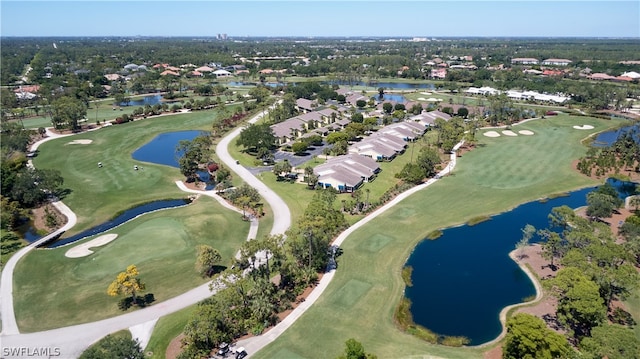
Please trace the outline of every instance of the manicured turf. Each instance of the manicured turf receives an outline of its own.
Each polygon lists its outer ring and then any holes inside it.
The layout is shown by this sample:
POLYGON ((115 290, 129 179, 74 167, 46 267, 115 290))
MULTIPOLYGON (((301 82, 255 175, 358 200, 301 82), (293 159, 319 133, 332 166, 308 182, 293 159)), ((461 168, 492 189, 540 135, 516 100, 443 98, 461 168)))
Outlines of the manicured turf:
POLYGON ((217 202, 207 197, 202 197, 187 207, 164 210, 144 215, 110 231, 119 235, 116 240, 102 247, 94 248, 95 253, 89 256, 75 259, 66 258, 64 254, 72 245, 56 249, 36 250, 20 261, 14 275, 14 298, 17 321, 22 332, 32 332, 103 319, 124 313, 116 307, 120 297, 109 297, 106 292, 108 286, 130 263, 138 266, 141 278, 147 285, 147 293, 153 293, 157 302, 166 300, 206 282, 195 271, 195 245, 208 244, 219 250, 223 259, 222 264, 228 266, 238 248, 246 239, 249 225, 237 213, 221 207, 217 202))
POLYGON ((209 130, 216 117, 217 111, 198 112, 154 118, 108 127, 95 131, 53 140, 42 145, 34 162, 36 168, 50 168, 60 170, 65 182, 63 186, 72 190, 63 200, 78 215, 78 224, 69 231, 69 235, 103 222, 119 212, 146 202, 161 199, 186 197, 185 193, 178 189, 174 181, 184 179, 177 168, 134 161, 131 156, 134 151, 161 133, 182 130, 209 130), (91 144, 69 144, 69 142, 80 139, 93 140, 91 144), (133 165, 143 165, 143 170, 135 171, 133 165), (103 167, 98 169, 97 162, 103 162, 103 167))
POLYGON ((535 136, 501 137, 493 139, 479 135, 480 147, 461 157, 453 174, 412 196, 351 235, 342 245, 344 253, 338 260, 338 270, 333 280, 323 295, 293 326, 274 342, 256 354, 256 358, 277 358, 283 352, 306 358, 325 358, 338 356, 348 338, 354 338, 363 343, 366 349, 382 358, 416 357, 427 354, 449 358, 480 358, 482 349, 472 348, 451 348, 430 345, 399 331, 393 323, 393 313, 401 297, 404 286, 400 273, 405 261, 417 243, 433 230, 463 223, 476 216, 494 214, 510 209, 521 203, 557 193, 592 185, 596 182, 579 174, 571 169, 571 162, 587 151, 579 142, 588 135, 616 125, 616 122, 580 117, 558 116, 547 120, 534 121, 514 127, 515 131, 526 129, 536 132, 535 136), (574 130, 572 125, 592 124, 596 129, 587 131, 574 130))
POLYGON ((189 306, 187 308, 163 317, 159 319, 154 328, 152 335, 146 348, 144 353, 152 353, 151 358, 154 359, 162 359, 166 358, 166 351, 171 341, 180 334, 181 334, 196 306, 189 306))

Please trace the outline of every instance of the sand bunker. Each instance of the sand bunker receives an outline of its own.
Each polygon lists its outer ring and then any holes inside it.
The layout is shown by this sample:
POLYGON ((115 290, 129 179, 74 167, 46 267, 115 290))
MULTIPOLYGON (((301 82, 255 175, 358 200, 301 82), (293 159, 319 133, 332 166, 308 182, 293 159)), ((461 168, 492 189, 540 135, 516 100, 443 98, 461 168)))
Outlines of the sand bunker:
POLYGON ((92 143, 94 141, 87 139, 77 139, 67 143, 70 144, 82 144, 84 145, 92 143))
POLYGON ((118 235, 116 234, 106 234, 98 237, 90 241, 76 246, 68 250, 65 254, 66 257, 71 258, 78 258, 86 256, 93 254, 93 251, 89 250, 89 248, 97 247, 105 245, 110 242, 116 239, 118 235))
POLYGON ((429 96, 430 95, 433 93, 429 92, 420 92, 420 94, 429 96))
POLYGON ((507 136, 516 136, 518 135, 514 132, 510 130, 506 130, 502 131, 503 134, 507 136))
POLYGON ((482 134, 485 136, 490 137, 500 137, 500 134, 498 132, 494 131, 488 131, 482 134))
POLYGON ((427 100, 423 97, 419 97, 418 100, 421 101, 425 101, 427 100))
POLYGON ((518 131, 519 134, 524 135, 531 136, 529 135, 534 135, 534 132, 533 132, 529 130, 522 130, 518 131))
POLYGON ((587 125, 583 125, 581 126, 573 126, 574 129, 583 130, 587 130, 595 128, 593 127, 595 126, 587 125))

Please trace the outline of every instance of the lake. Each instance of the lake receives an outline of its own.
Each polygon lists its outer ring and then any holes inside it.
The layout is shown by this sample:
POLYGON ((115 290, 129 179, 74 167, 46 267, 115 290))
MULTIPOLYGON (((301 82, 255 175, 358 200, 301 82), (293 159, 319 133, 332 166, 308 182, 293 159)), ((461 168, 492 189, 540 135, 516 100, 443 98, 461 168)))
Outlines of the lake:
MULTIPOLYGON (((443 230, 443 235, 435 240, 424 240, 418 244, 405 264, 413 268, 412 278, 413 286, 406 288, 405 296, 412 301, 411 311, 415 322, 441 335, 468 337, 471 345, 478 345, 496 338, 502 329, 498 313, 506 306, 518 303, 535 295, 534 285, 508 254, 522 237, 521 229, 530 224, 539 229, 548 228, 548 216, 552 208, 564 205, 574 208, 586 205, 586 195, 594 188, 587 188, 571 193, 565 197, 527 203, 507 212, 494 216, 489 220, 473 226, 466 225, 443 230)), ((623 197, 629 195, 634 188, 633 184, 612 180, 608 181, 616 187, 623 197)), ((533 243, 540 239, 534 238, 533 243)))

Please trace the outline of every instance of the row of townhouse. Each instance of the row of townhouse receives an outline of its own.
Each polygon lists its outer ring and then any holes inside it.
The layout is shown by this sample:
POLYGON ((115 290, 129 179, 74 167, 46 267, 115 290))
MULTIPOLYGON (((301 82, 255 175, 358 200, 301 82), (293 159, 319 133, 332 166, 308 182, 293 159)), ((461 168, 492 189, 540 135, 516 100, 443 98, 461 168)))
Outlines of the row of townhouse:
POLYGON ((381 170, 379 164, 371 158, 354 154, 348 154, 335 157, 330 159, 325 163, 314 168, 314 173, 318 178, 318 185, 323 188, 333 188, 341 192, 352 192, 360 187, 363 183, 372 181, 381 170))
POLYGON ((424 134, 428 127, 417 121, 404 121, 387 125, 375 133, 349 146, 348 154, 335 157, 325 163, 314 168, 314 174, 318 176, 318 184, 323 188, 333 188, 341 192, 352 192, 360 187, 364 183, 372 181, 380 171, 378 161, 389 161, 405 151, 408 141, 413 141, 424 134))
POLYGON ((276 145, 281 146, 290 143, 301 137, 315 135, 325 136, 334 131, 343 130, 350 121, 347 108, 341 106, 336 110, 331 108, 327 108, 306 112, 284 121, 270 126, 276 138, 276 145))

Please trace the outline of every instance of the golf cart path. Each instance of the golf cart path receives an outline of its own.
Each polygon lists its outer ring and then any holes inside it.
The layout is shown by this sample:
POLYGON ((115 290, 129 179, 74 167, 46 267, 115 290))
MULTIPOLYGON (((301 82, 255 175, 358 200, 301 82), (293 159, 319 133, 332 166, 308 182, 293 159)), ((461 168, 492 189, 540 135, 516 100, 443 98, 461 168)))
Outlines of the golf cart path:
MULTIPOLYGON (((17 357, 46 358, 51 353, 59 353, 58 358, 77 358, 89 346, 108 334, 132 327, 145 340, 153 326, 147 324, 163 316, 197 303, 215 294, 215 290, 211 290, 208 283, 202 285, 173 298, 133 312, 99 321, 28 334, 20 334, 16 321, 13 304, 13 272, 17 263, 22 257, 42 243, 72 227, 78 221, 75 215, 63 202, 58 201, 53 203, 68 219, 67 224, 60 229, 20 250, 9 260, 3 269, 0 285, 0 300, 2 320, 2 330, 0 337, 3 358, 17 357), (34 353, 33 349, 44 349, 34 353)), ((272 208, 277 209, 279 220, 275 220, 271 233, 284 233, 291 223, 289 208, 275 193, 262 184, 258 190, 272 208)), ((236 165, 225 147, 218 153, 221 160, 236 172, 243 167, 236 165)), ((189 190, 181 182, 176 185, 187 192, 203 194, 214 198, 228 208, 232 207, 213 192, 189 190)), ((71 135, 59 135, 48 131, 50 136, 34 144, 30 150, 35 151, 40 144, 53 139, 71 135)), ((257 220, 253 219, 247 239, 254 239, 257 232, 257 220)), ((241 128, 229 134, 223 139, 227 145, 240 133, 241 128)), ((250 186, 259 181, 245 170, 240 175, 249 175, 250 186)), ((263 112, 250 120, 251 124, 257 122, 264 114, 263 112)), ((234 207, 234 211, 242 212, 234 207)))
MULTIPOLYGON (((336 269, 333 268, 322 276, 319 282, 306 299, 278 324, 267 332, 261 335, 241 340, 237 342, 237 346, 244 347, 250 356, 266 346, 280 336, 285 331, 312 306, 328 286, 335 274, 336 269)), ((339 247, 347 237, 352 233, 411 195, 429 186, 437 181, 441 177, 450 174, 456 165, 457 151, 463 143, 463 141, 455 146, 450 157, 449 165, 446 168, 439 172, 437 176, 420 185, 414 187, 400 194, 390 201, 345 230, 331 244, 339 247)))

